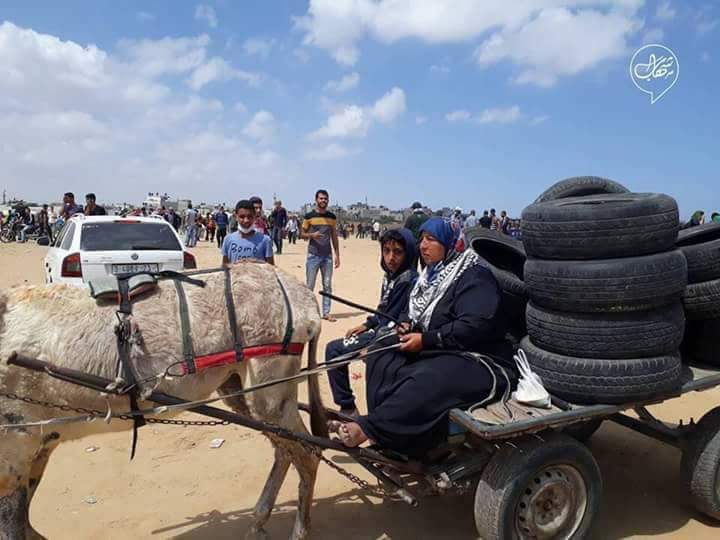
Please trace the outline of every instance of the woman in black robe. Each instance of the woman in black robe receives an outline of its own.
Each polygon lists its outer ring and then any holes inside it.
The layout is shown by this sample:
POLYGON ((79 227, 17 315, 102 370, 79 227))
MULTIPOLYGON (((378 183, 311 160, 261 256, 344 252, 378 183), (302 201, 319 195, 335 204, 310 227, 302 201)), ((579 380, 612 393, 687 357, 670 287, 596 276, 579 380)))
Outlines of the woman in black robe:
POLYGON ((356 446, 368 440, 383 447, 419 457, 446 439, 448 431, 448 413, 452 408, 469 406, 500 396, 505 389, 505 379, 497 374, 491 365, 472 353, 491 352, 502 339, 504 332, 497 316, 500 300, 500 290, 492 274, 472 250, 456 253, 454 248, 457 237, 450 224, 439 218, 432 218, 421 226, 420 254, 427 265, 412 291, 405 324, 400 329, 400 351, 391 351, 367 360, 367 392, 368 414, 341 426, 339 431, 343 444, 356 446))

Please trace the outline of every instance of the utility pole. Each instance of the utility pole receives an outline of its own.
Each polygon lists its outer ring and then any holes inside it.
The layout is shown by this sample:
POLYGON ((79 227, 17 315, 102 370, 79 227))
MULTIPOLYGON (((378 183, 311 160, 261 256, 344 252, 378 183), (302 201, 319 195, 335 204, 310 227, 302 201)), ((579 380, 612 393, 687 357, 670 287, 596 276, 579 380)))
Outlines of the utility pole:
POLYGON ((5 205, 6 203, 6 189, 3 189, 2 204, 5 205))

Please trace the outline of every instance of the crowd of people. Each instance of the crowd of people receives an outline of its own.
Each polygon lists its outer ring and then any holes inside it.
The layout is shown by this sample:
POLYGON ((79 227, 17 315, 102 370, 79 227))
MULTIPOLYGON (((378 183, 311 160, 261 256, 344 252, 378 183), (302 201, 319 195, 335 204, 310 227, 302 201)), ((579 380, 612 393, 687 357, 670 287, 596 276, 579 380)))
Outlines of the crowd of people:
MULTIPOLYGON (((704 210, 698 210, 693 213, 691 217, 682 227, 684 229, 702 225, 706 223, 706 216, 704 210)), ((720 223, 720 213, 716 212, 712 212, 709 222, 714 223, 720 223)))

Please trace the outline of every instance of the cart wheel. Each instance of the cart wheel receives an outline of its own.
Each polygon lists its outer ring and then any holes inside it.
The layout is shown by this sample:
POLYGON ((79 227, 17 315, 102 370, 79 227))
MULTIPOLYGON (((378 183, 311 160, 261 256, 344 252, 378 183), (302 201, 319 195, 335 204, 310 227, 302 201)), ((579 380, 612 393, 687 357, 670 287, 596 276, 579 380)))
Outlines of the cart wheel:
POLYGON ((705 414, 692 430, 686 441, 686 445, 683 450, 681 469, 683 481, 688 488, 693 502, 697 510, 715 519, 720 519, 720 406, 705 414))
POLYGON ((567 435, 552 433, 545 435, 521 439, 511 444, 506 442, 495 454, 484 470, 476 491, 474 512, 477 530, 482 540, 579 539, 586 537, 599 507, 602 490, 602 478, 596 462, 587 447, 567 435))
POLYGON ((562 432, 583 443, 587 442, 603 423, 603 419, 594 419, 583 423, 573 424, 562 429, 562 432))

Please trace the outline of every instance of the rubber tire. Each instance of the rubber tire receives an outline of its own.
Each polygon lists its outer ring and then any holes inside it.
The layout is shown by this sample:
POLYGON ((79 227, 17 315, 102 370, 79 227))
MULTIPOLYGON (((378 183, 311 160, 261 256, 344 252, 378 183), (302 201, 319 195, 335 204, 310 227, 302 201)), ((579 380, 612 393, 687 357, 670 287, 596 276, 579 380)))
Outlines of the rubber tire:
POLYGON ((720 481, 720 406, 706 413, 694 427, 685 441, 681 463, 681 475, 695 508, 710 517, 720 521, 720 489, 718 485, 720 481))
POLYGON ((581 522, 573 537, 578 539, 587 538, 601 503, 603 486, 600 470, 591 452, 582 444, 570 437, 559 433, 542 434, 538 437, 529 437, 513 440, 513 444, 503 444, 486 465, 476 489, 474 508, 474 516, 479 537, 485 540, 505 540, 518 538, 515 527, 515 510, 523 493, 532 484, 535 474, 552 465, 569 465, 574 467, 583 478, 587 492, 587 504, 585 513, 581 522))
POLYGON ((683 299, 687 318, 691 320, 707 320, 720 318, 720 279, 716 280, 688 285, 685 291, 683 299))
POLYGON ((523 243, 528 256, 549 259, 601 259, 634 256, 663 252, 674 248, 679 229, 679 215, 676 201, 667 195, 647 193, 628 193, 624 194, 610 194, 568 198, 530 205, 523 210, 521 226, 523 243))
POLYGON ((526 260, 524 276, 529 298, 540 307, 575 313, 622 312, 647 310, 675 303, 682 298, 687 282, 687 268, 685 258, 679 250, 647 256, 593 261, 553 261, 530 259, 526 260))
POLYGON ((599 429, 603 423, 604 419, 594 419, 584 422, 570 425, 562 429, 563 433, 570 436, 578 441, 585 444, 595 433, 599 429))
POLYGON ((652 398, 656 396, 671 395, 680 386, 682 368, 679 354, 646 358, 602 360, 567 356, 541 350, 527 337, 521 341, 521 347, 525 352, 532 368, 540 377, 546 390, 572 403, 583 404, 620 404, 652 398))
POLYGON ((691 284, 720 279, 720 223, 711 223, 680 231, 676 244, 686 257, 688 265, 688 280, 691 284))
POLYGON ((689 356, 693 361, 712 366, 720 366, 720 319, 714 319, 703 321, 688 321, 686 328, 685 337, 682 349, 685 356, 689 356))
POLYGON ((629 191, 626 187, 619 183, 609 179, 593 176, 584 176, 582 177, 571 177, 557 182, 537 197, 534 203, 536 203, 572 197, 584 196, 600 194, 625 193, 629 191))
POLYGON ((521 283, 523 280, 524 265, 526 258, 526 253, 522 242, 500 232, 478 227, 474 227, 465 231, 465 238, 468 245, 480 256, 496 268, 510 273, 516 276, 521 283))
POLYGON ((658 356, 675 352, 682 343, 685 326, 685 317, 681 301, 671 305, 645 311, 612 313, 572 314, 542 308, 530 303, 527 308, 526 315, 528 333, 533 343, 544 350, 570 356, 611 359, 636 358, 658 356))

